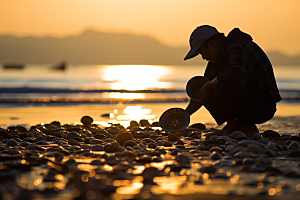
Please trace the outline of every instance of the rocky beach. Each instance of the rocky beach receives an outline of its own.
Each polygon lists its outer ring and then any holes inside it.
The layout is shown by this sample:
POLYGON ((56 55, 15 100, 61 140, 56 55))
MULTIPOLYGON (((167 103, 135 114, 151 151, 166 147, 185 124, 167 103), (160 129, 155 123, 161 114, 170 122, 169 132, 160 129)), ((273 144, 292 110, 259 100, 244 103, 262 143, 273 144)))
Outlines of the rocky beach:
POLYGON ((62 124, 58 121, 26 127, 20 125, 0 128, 0 197, 5 200, 26 199, 160 199, 180 199, 184 198, 195 199, 295 199, 300 195, 300 172, 299 117, 276 117, 269 122, 258 126, 261 133, 249 138, 242 132, 236 131, 229 135, 215 125, 196 123, 178 132, 168 132, 161 129, 158 122, 151 123, 147 120, 131 121, 128 128, 116 123, 105 126, 94 123, 94 119, 89 116, 79 117, 81 123, 75 124, 62 124))

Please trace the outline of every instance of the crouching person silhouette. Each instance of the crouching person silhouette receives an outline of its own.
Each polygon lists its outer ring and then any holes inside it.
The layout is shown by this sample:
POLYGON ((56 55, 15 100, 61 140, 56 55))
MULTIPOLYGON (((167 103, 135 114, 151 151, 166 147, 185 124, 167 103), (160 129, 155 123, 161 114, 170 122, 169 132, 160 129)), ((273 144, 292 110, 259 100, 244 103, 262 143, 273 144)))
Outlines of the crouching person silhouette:
POLYGON ((186 109, 187 112, 191 115, 199 109, 203 105, 210 113, 218 125, 226 124, 223 129, 229 133, 239 130, 243 132, 249 137, 259 132, 258 131, 256 124, 264 123, 272 118, 276 111, 276 105, 281 99, 274 75, 272 66, 268 58, 262 49, 257 44, 253 42, 251 36, 235 28, 226 37, 223 33, 219 33, 216 28, 208 25, 204 25, 196 28, 192 33, 190 37, 190 45, 191 49, 183 60, 192 58, 200 54, 204 60, 208 61, 204 76, 209 80, 203 87, 199 88, 199 92, 197 100, 191 99, 186 109))

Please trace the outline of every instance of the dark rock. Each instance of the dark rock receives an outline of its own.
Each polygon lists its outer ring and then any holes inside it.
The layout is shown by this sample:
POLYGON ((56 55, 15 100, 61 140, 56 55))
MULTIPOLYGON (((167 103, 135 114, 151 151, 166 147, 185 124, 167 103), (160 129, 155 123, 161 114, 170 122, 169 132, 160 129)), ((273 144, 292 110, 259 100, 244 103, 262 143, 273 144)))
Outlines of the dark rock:
POLYGON ((80 136, 77 132, 73 131, 71 131, 71 132, 67 134, 67 139, 73 139, 81 137, 80 136))
POLYGON ((280 138, 280 140, 291 140, 292 136, 290 135, 282 135, 280 138))
POLYGON ((274 138, 280 138, 280 134, 278 132, 271 130, 267 130, 263 132, 262 135, 263 137, 274 138))
POLYGON ((127 140, 123 145, 125 148, 129 146, 132 147, 137 146, 137 143, 135 141, 131 140, 127 140))
POLYGON ((133 138, 133 137, 131 133, 127 132, 122 132, 116 135, 116 141, 121 145, 123 145, 126 141, 134 139, 133 138))
POLYGON ((101 145, 93 145, 89 147, 92 149, 90 150, 95 151, 104 151, 104 147, 101 145))
POLYGON ((9 146, 17 146, 18 144, 18 142, 12 139, 8 139, 10 140, 7 140, 6 145, 9 146))
POLYGON ((179 137, 173 134, 169 134, 171 135, 168 135, 168 140, 171 141, 176 141, 181 138, 179 138, 179 137))
POLYGON ((196 124, 192 124, 192 125, 188 127, 191 128, 196 128, 200 130, 205 130, 206 128, 206 126, 204 124, 200 123, 194 123, 196 124))
POLYGON ((119 146, 119 143, 115 142, 111 143, 109 143, 104 146, 104 150, 107 152, 115 152, 119 146))
POLYGON ((69 145, 74 145, 81 146, 81 144, 77 141, 73 139, 70 139, 68 142, 69 145))
POLYGON ((172 143, 168 142, 170 141, 165 141, 164 143, 163 141, 163 146, 168 147, 172 147, 173 146, 172 143))
POLYGON ((90 126, 92 124, 93 120, 93 118, 89 116, 83 116, 81 119, 81 123, 85 126, 90 126))
POLYGON ((230 134, 236 139, 241 140, 247 139, 247 136, 241 131, 235 131, 230 134))
POLYGON ((144 119, 141 119, 139 122, 140 126, 145 127, 150 127, 151 126, 148 120, 144 119))
POLYGON ((222 159, 222 155, 218 152, 213 152, 210 157, 212 161, 213 160, 218 160, 222 159))
POLYGON ((199 169, 200 172, 205 173, 210 173, 208 174, 212 173, 215 173, 217 170, 217 168, 213 166, 205 166, 207 167, 203 167, 199 169))
POLYGON ((154 148, 158 147, 152 142, 148 144, 148 148, 156 149, 154 148))

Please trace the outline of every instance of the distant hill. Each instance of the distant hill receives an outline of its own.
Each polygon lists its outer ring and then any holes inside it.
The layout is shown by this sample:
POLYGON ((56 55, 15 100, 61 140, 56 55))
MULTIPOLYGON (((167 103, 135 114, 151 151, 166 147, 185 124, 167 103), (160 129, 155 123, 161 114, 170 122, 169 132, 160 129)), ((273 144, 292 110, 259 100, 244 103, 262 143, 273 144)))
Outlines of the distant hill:
MULTIPOLYGON (((202 65, 206 63, 200 56, 190 60, 183 61, 184 57, 189 50, 189 46, 176 48, 167 46, 160 43, 152 38, 144 36, 135 36, 127 34, 100 33, 92 30, 88 30, 77 36, 72 36, 63 38, 45 37, 40 38, 36 37, 27 37, 21 38, 13 36, 4 35, 0 36, 0 63, 14 63, 37 64, 49 64, 58 62, 64 60, 72 64, 145 64, 168 65, 202 65)), ((273 65, 300 65, 300 55, 296 57, 291 57, 275 52, 269 52, 268 54, 273 65)))

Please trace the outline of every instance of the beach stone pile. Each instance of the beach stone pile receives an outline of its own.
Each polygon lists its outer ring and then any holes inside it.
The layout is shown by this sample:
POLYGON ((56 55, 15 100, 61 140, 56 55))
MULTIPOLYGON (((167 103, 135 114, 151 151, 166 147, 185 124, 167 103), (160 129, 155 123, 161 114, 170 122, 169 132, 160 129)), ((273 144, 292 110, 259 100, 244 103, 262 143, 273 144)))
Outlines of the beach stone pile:
POLYGON ((179 132, 167 132, 161 129, 156 121, 150 125, 149 120, 131 121, 129 127, 124 127, 119 124, 112 124, 106 127, 93 123, 93 118, 89 116, 83 116, 80 124, 62 124, 58 121, 54 121, 48 124, 40 124, 28 128, 21 126, 13 126, 6 128, 0 128, 0 199, 45 199, 49 198, 86 199, 160 199, 164 198, 163 194, 181 195, 191 199, 197 199, 194 194, 205 194, 218 195, 213 198, 242 196, 263 199, 270 197, 281 197, 296 198, 300 193, 300 139, 299 135, 280 134, 273 130, 264 130, 250 138, 240 131, 236 131, 230 134, 222 130, 214 128, 208 128, 203 124, 195 124, 179 132), (171 187, 166 186, 171 183, 171 187))

